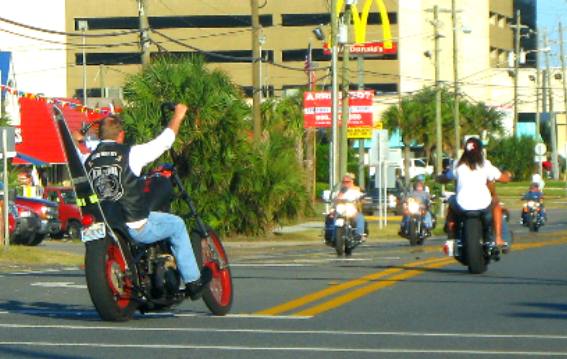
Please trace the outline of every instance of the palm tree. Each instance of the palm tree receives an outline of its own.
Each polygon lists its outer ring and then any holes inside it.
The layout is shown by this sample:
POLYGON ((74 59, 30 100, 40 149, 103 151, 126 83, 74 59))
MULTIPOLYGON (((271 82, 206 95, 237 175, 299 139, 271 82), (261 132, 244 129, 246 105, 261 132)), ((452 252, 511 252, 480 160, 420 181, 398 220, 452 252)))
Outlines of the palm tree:
MULTIPOLYGON (((125 86, 125 95, 128 105, 123 116, 129 138, 141 143, 154 137, 165 127, 161 119, 160 106, 164 101, 188 104, 189 110, 170 155, 184 183, 194 198, 199 211, 214 228, 224 233, 261 233, 274 223, 302 213, 305 208, 303 198, 305 194, 295 177, 303 178, 301 167, 296 171, 296 141, 290 133, 294 133, 293 125, 282 120, 291 112, 276 109, 278 120, 268 118, 265 134, 259 143, 254 143, 251 134, 250 110, 239 87, 221 70, 209 70, 201 56, 177 58, 165 57, 159 58, 141 72, 129 78, 125 86), (280 134, 276 133, 281 129, 285 130, 280 134)), ((188 209, 180 202, 174 207, 177 212, 183 212, 188 209)))

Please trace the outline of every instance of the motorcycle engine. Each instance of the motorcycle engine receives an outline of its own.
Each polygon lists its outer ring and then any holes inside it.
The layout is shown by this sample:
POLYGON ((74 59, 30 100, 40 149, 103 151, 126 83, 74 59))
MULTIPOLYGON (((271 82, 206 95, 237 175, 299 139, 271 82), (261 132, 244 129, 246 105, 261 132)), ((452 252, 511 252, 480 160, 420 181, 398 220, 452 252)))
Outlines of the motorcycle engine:
POLYGON ((174 258, 171 254, 161 254, 153 261, 154 269, 151 275, 152 287, 152 295, 156 298, 160 298, 164 296, 171 296, 177 293, 180 285, 180 278, 174 258))

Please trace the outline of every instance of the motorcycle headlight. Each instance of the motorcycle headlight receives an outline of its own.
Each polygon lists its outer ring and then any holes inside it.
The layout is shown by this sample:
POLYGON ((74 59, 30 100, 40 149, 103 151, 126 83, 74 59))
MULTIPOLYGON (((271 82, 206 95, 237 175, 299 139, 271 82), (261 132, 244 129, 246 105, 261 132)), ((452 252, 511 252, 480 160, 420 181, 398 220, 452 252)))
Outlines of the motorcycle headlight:
POLYGON ((536 202, 534 201, 528 201, 527 204, 529 207, 534 207, 536 206, 536 202))
POLYGON ((28 210, 24 210, 19 213, 19 217, 31 217, 33 216, 32 212, 28 210))
POLYGON ((354 217, 356 215, 357 211, 357 210, 356 206, 352 203, 342 203, 337 205, 336 209, 336 213, 340 216, 350 217, 354 217))
POLYGON ((412 199, 409 199, 408 202, 408 211, 412 214, 419 214, 420 210, 420 206, 418 202, 412 199))

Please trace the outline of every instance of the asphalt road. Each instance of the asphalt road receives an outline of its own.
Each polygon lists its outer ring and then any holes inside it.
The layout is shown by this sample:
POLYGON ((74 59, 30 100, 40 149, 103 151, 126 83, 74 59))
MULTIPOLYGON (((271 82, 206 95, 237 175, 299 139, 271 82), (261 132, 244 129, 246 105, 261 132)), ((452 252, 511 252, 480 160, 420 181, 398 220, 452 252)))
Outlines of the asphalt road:
POLYGON ((0 278, 0 358, 204 358, 466 358, 567 357, 567 210, 553 210, 550 214, 550 223, 538 234, 529 234, 525 228, 513 225, 517 240, 513 251, 499 262, 490 264, 487 274, 473 276, 453 260, 440 254, 441 239, 430 240, 423 248, 410 249, 404 241, 386 242, 370 241, 357 249, 351 259, 337 259, 332 249, 319 244, 305 244, 294 246, 257 246, 248 253, 240 247, 231 247, 236 300, 231 314, 225 317, 211 317, 202 302, 187 302, 168 312, 137 316, 128 323, 108 323, 100 321, 90 302, 82 272, 76 268, 54 268, 31 271, 4 273, 0 278))

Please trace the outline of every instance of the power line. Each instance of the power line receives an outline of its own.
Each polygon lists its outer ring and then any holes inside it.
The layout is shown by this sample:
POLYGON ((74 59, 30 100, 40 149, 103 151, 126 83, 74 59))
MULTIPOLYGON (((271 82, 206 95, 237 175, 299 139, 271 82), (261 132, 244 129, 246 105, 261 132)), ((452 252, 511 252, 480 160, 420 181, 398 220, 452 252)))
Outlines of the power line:
POLYGON ((48 43, 62 45, 70 46, 80 48, 92 48, 107 47, 130 46, 137 46, 137 42, 127 42, 112 44, 92 44, 84 46, 80 43, 72 43, 60 41, 45 39, 23 34, 0 28, 0 32, 2 32, 32 40, 48 43))
POLYGON ((140 32, 138 29, 134 30, 129 30, 118 32, 107 33, 99 34, 87 34, 72 32, 62 32, 54 30, 42 28, 37 27, 17 22, 6 18, 0 17, 0 22, 3 22, 20 27, 21 27, 35 31, 53 34, 80 37, 105 37, 120 36, 127 35, 140 32))

